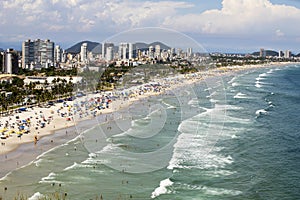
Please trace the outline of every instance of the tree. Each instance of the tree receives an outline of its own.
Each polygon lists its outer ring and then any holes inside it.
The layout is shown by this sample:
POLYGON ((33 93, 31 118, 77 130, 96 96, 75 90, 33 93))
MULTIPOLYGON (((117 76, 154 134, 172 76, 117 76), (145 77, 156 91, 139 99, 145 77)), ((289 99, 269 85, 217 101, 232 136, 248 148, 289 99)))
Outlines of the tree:
POLYGON ((14 77, 12 80, 12 84, 17 87, 19 88, 23 88, 24 84, 24 80, 17 77, 14 77))

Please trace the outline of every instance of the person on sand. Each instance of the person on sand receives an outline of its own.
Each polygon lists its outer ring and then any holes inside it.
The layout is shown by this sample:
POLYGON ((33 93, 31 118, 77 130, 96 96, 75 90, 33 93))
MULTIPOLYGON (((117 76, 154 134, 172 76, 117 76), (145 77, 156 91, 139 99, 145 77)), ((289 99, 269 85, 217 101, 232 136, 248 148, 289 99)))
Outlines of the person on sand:
POLYGON ((34 144, 37 144, 38 139, 36 135, 34 137, 34 144))

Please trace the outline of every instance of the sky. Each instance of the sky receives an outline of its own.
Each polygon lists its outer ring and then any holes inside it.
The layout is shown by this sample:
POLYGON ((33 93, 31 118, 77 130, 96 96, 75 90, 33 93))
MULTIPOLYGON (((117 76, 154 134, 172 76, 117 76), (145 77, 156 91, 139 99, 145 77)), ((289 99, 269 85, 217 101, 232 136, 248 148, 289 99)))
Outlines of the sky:
MULTIPOLYGON (((300 0, 153 0, 149 1, 139 0, 0 0, 0 48, 10 48, 21 49, 21 42, 28 39, 49 39, 62 47, 67 48, 80 41, 86 40, 98 42, 108 41, 125 33, 138 33, 142 29, 147 31, 142 34, 147 35, 152 39, 163 41, 169 37, 161 35, 159 31, 155 34, 150 31, 146 33, 152 27, 157 30, 162 30, 182 35, 189 42, 193 41, 209 52, 251 53, 261 48, 275 50, 290 50, 294 53, 300 53, 300 0)), ((169 45, 176 45, 179 39, 175 36, 169 45)))

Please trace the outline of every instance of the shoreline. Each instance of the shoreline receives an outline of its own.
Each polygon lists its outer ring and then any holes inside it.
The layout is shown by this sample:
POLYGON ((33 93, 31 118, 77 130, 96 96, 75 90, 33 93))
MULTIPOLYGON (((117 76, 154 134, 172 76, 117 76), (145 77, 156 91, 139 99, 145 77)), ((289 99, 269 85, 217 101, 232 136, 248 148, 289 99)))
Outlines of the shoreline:
MULTIPOLYGON (((254 65, 234 67, 230 67, 218 68, 207 71, 199 72, 197 76, 184 75, 175 77, 176 84, 167 87, 163 85, 161 92, 150 92, 128 98, 127 100, 119 99, 113 101, 110 108, 103 110, 95 117, 88 116, 82 120, 64 121, 59 118, 54 119, 45 129, 40 129, 40 131, 46 131, 41 134, 37 133, 39 139, 35 145, 34 143, 33 134, 24 135, 24 139, 20 139, 18 143, 13 144, 4 151, 1 148, 0 155, 0 160, 1 166, 6 166, 1 171, 0 180, 6 177, 10 172, 34 162, 37 157, 46 152, 68 142, 68 141, 73 140, 79 136, 84 130, 78 132, 77 128, 83 128, 78 124, 83 124, 83 125, 89 121, 98 117, 103 119, 102 123, 106 123, 110 121, 105 121, 105 117, 109 116, 118 111, 125 109, 135 102, 141 101, 155 95, 162 95, 166 92, 183 86, 203 81, 209 77, 229 75, 240 71, 252 69, 284 66, 292 64, 300 64, 298 63, 271 63, 267 65, 254 65), (55 141, 61 141, 58 143, 55 141)), ((45 108, 51 113, 49 109, 52 108, 45 108)), ((15 140, 19 138, 11 138, 15 140)), ((35 109, 40 110, 37 108, 33 108, 35 109)))

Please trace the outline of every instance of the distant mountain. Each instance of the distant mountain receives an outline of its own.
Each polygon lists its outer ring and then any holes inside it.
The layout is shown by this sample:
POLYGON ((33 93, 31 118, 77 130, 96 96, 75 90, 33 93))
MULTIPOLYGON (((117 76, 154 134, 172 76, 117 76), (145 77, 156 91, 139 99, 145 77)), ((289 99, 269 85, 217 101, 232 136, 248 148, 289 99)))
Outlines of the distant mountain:
MULTIPOLYGON (((81 49, 81 45, 84 43, 87 43, 87 50, 94 53, 94 54, 98 54, 102 53, 102 44, 100 43, 88 41, 81 41, 83 42, 79 42, 65 50, 67 51, 65 52, 76 54, 80 53, 81 49)), ((160 42, 155 42, 148 44, 140 42, 134 43, 135 49, 146 50, 151 46, 153 46, 154 49, 156 45, 160 45, 160 48, 163 49, 170 49, 170 47, 160 42)), ((114 46, 114 51, 117 52, 118 50, 118 45, 114 46)))
POLYGON ((3 52, 3 50, 4 49, 0 48, 0 51, 3 52))
POLYGON ((135 43, 136 50, 137 49, 146 49, 150 46, 148 44, 140 42, 139 42, 135 43))
POLYGON ((102 52, 102 44, 100 43, 94 47, 91 51, 92 53, 97 54, 101 54, 102 52))
POLYGON ((167 50, 172 48, 162 43, 157 41, 157 42, 150 43, 148 46, 149 48, 149 46, 153 46, 155 48, 156 45, 160 45, 160 49, 164 49, 167 50))
POLYGON ((77 54, 80 53, 81 49, 81 45, 84 43, 87 43, 87 49, 88 51, 92 51, 95 47, 100 48, 97 46, 101 46, 101 44, 96 42, 86 41, 81 41, 83 42, 79 42, 76 44, 65 50, 67 51, 65 52, 77 54))
POLYGON ((147 49, 151 46, 153 46, 154 49, 156 45, 160 45, 160 48, 163 49, 167 50, 171 48, 170 47, 160 42, 153 42, 149 44, 144 43, 141 42, 135 43, 136 49, 142 49, 140 50, 147 49))
MULTIPOLYGON (((266 50, 266 56, 279 56, 279 53, 275 51, 271 50, 266 50)), ((252 55, 256 56, 260 56, 260 52, 256 52, 252 53, 252 55)))

